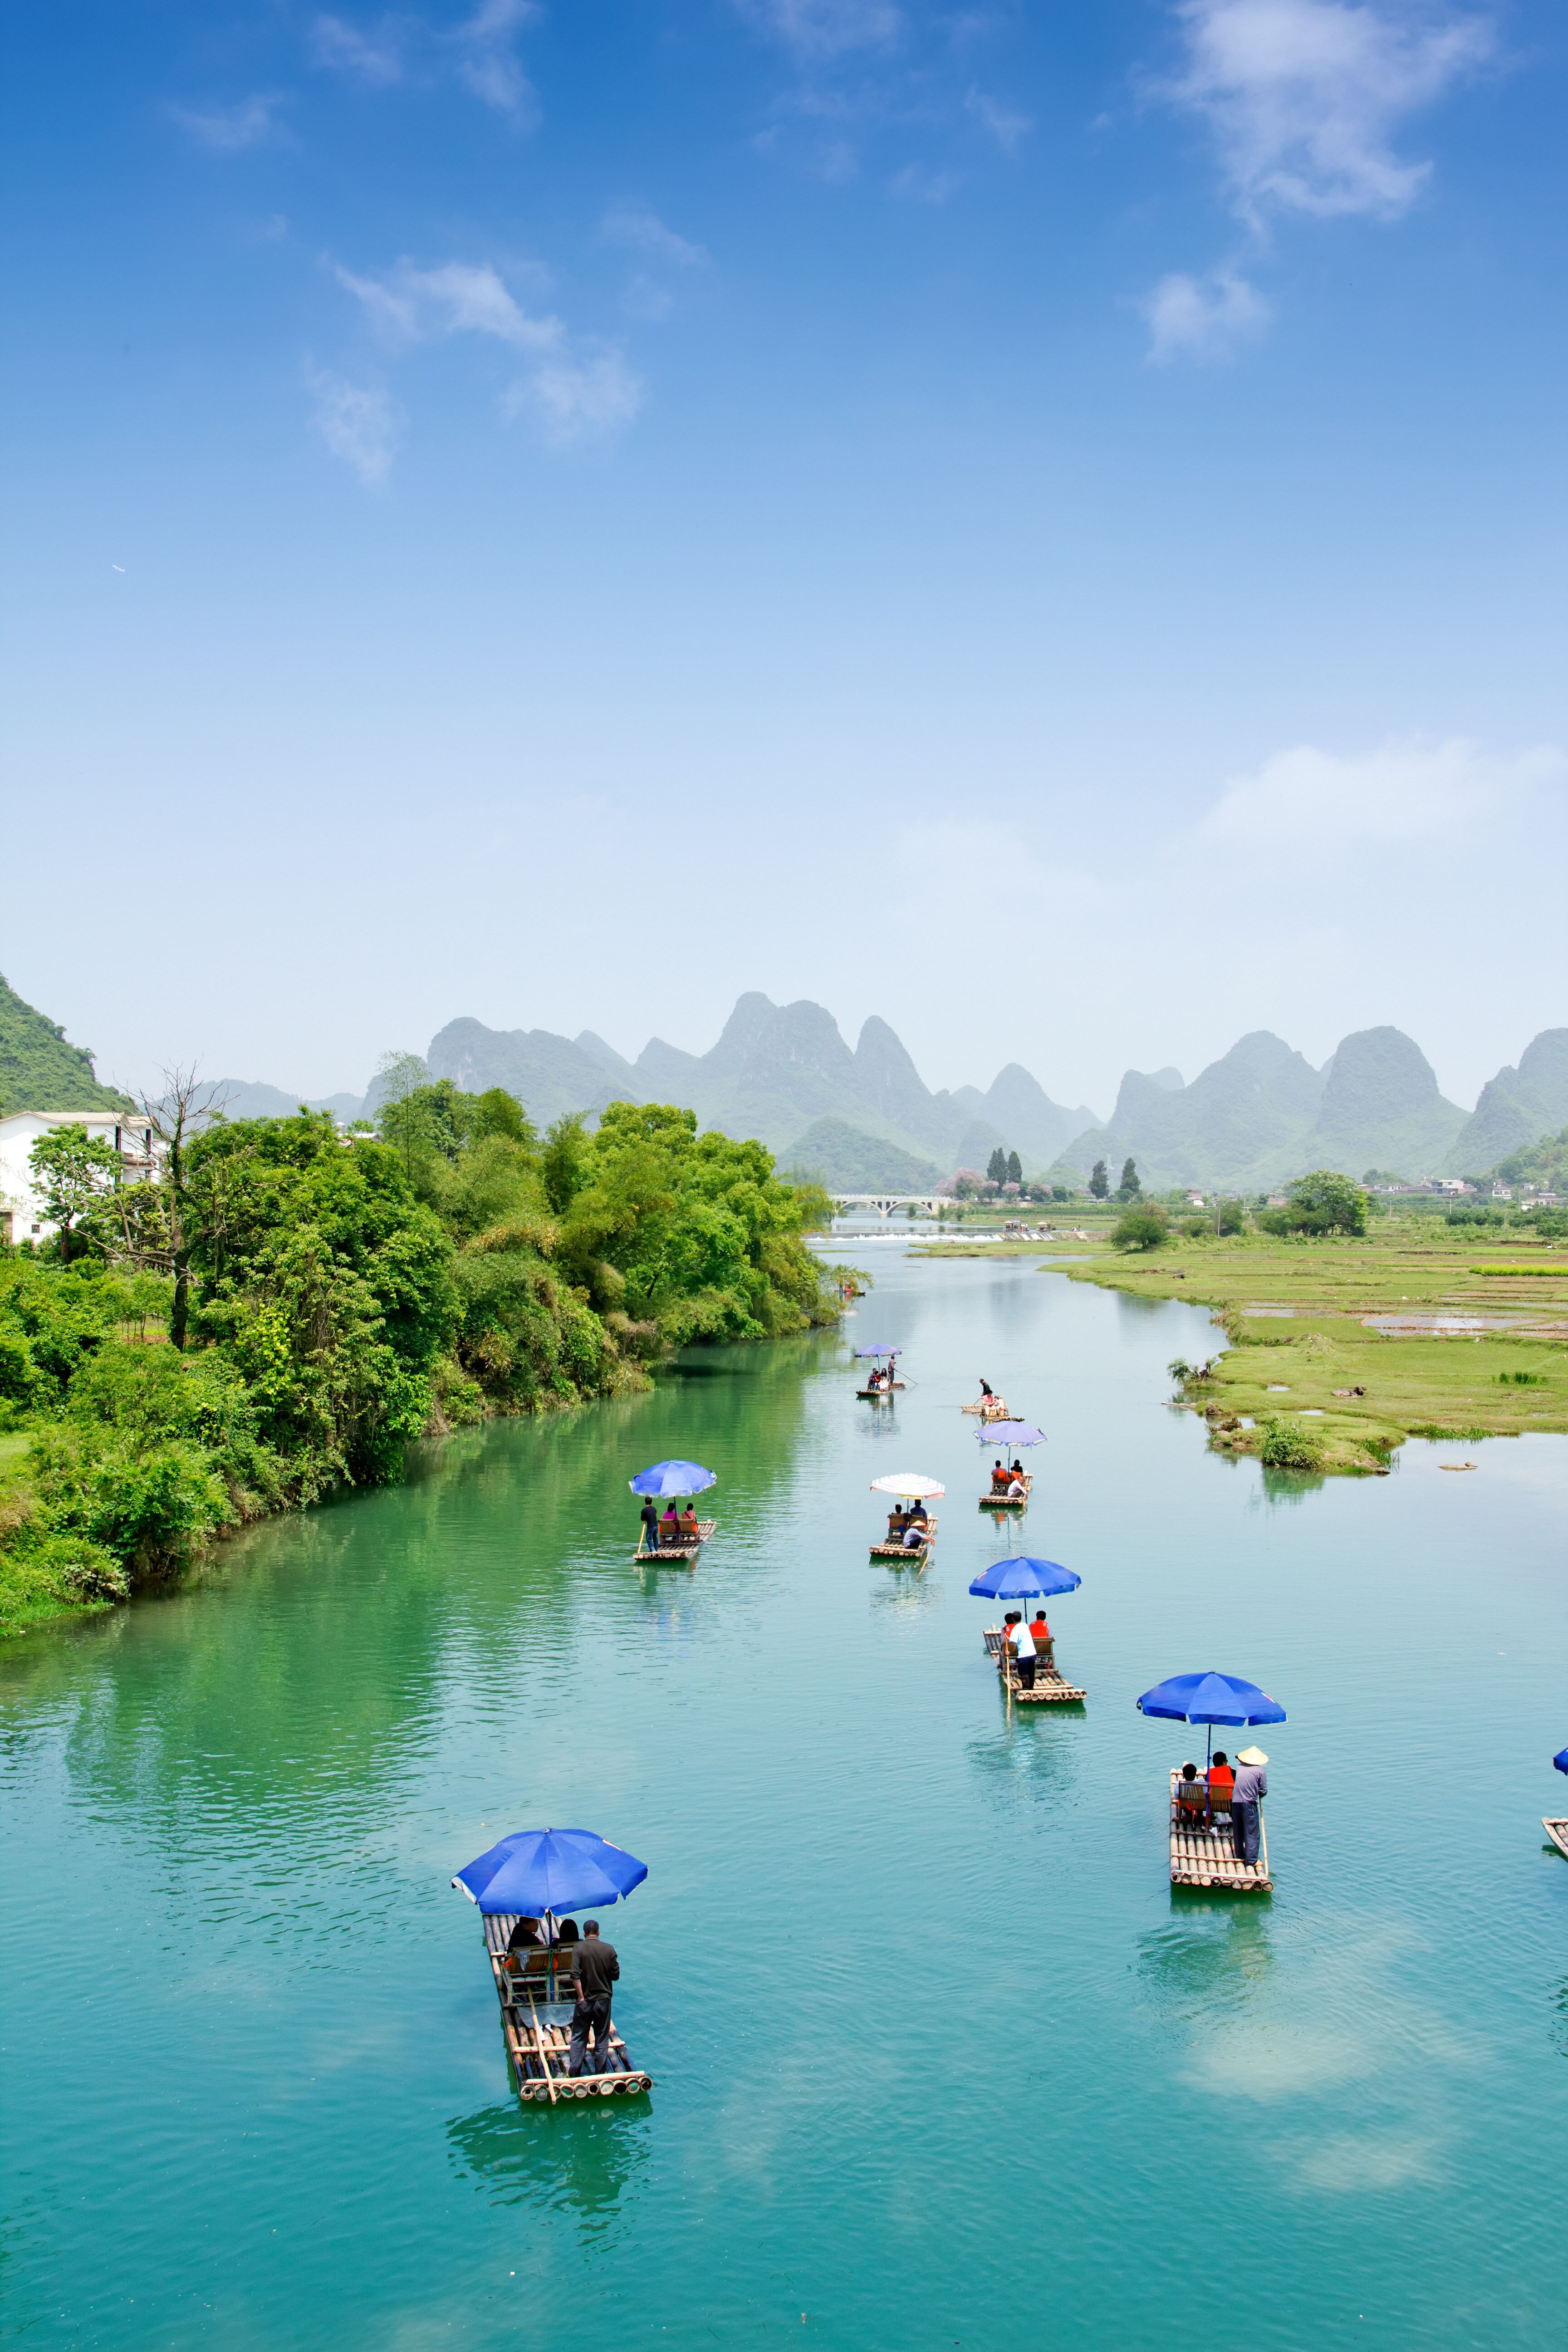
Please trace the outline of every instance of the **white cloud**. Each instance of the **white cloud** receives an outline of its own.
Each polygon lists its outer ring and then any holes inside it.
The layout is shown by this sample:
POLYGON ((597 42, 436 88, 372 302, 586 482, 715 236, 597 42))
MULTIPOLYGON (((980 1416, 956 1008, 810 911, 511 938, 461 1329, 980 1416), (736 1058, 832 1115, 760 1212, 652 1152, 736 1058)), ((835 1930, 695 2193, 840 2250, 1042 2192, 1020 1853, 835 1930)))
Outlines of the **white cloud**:
POLYGON ((394 17, 384 17, 374 31, 363 31, 335 16, 322 15, 316 19, 311 33, 311 48, 316 64, 340 72, 366 88, 382 89, 402 80, 404 74, 407 24, 394 17))
POLYGON ((900 11, 888 0, 736 0, 741 13, 748 21, 802 55, 817 58, 836 57, 852 49, 885 46, 896 39, 901 26, 900 11))
POLYGON ((511 36, 539 15, 532 0, 481 0, 481 5, 451 36, 460 53, 458 73, 467 89, 482 102, 508 116, 518 129, 531 130, 539 121, 537 95, 520 65, 510 45, 511 36))
POLYGON ((1342 755, 1305 744, 1274 753, 1254 774, 1232 780, 1199 827, 1200 842, 1256 848, 1267 854, 1313 852, 1329 861, 1357 845, 1434 844, 1452 850, 1463 837, 1509 810, 1521 816, 1540 788, 1568 779, 1568 757, 1549 745, 1510 754, 1490 752, 1463 738, 1434 744, 1416 740, 1391 740, 1368 753, 1342 755))
POLYGON ((552 316, 536 317, 523 310, 493 266, 453 262, 423 271, 404 261, 387 278, 362 278, 339 266, 334 272, 340 283, 357 299, 376 328, 395 340, 416 341, 441 333, 475 332, 491 336, 522 351, 542 352, 556 348, 566 335, 563 321, 552 316))
POLYGON ((605 215, 601 233, 606 241, 643 253, 669 267, 683 269, 706 267, 710 259, 706 248, 678 235, 650 212, 625 208, 605 215))
POLYGON ((1184 273, 1170 273, 1160 280, 1142 306, 1151 331, 1151 359, 1163 363, 1180 356, 1211 362, 1228 359, 1264 331, 1273 315, 1269 304, 1247 279, 1224 268, 1201 279, 1184 273))
POLYGON ((379 486, 387 476, 404 421, 401 413, 384 388, 354 383, 333 372, 310 368, 306 374, 315 399, 314 425, 333 454, 351 466, 367 486, 379 486))
POLYGON ((195 110, 174 105, 169 110, 174 120, 198 142, 216 153, 237 153, 262 143, 279 133, 275 119, 278 108, 284 102, 282 93, 257 93, 226 108, 195 110))
POLYGON ((510 383, 501 400, 504 415, 530 415, 546 439, 558 444, 615 430, 631 420, 642 404, 643 387, 618 348, 573 335, 559 316, 526 311, 493 265, 454 262, 422 270, 405 260, 385 278, 362 277, 335 265, 337 280, 359 301, 373 325, 385 340, 407 344, 449 335, 476 334, 501 342, 531 362, 526 373, 510 383))
POLYGON ((628 424, 642 405, 643 385, 617 350, 605 347, 576 357, 565 354, 541 363, 511 388, 506 404, 508 414, 531 413, 547 438, 557 445, 610 433, 628 424))
POLYGON ((1491 24, 1480 16, 1439 16, 1405 0, 1384 6, 1342 5, 1342 0, 1186 0, 1179 9, 1187 45, 1186 69, 1166 90, 1173 100, 1205 116, 1216 134, 1237 212, 1255 224, 1270 209, 1317 215, 1365 215, 1392 220, 1408 208, 1430 175, 1431 163, 1400 159, 1391 142, 1405 118, 1436 99, 1449 84, 1489 55, 1494 40, 1491 24))
POLYGON ((972 88, 964 100, 965 109, 1006 153, 1014 152, 1021 142, 1035 127, 1031 118, 972 88))

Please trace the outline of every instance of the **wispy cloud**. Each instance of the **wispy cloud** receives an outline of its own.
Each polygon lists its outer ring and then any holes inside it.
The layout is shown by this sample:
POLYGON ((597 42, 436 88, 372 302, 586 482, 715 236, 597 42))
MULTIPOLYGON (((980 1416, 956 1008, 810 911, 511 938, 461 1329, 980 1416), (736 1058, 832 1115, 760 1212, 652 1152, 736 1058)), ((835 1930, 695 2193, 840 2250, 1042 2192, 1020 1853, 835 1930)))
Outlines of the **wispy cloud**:
POLYGON ((1160 280, 1142 306, 1151 331, 1150 359, 1161 364, 1181 358, 1213 362, 1231 359, 1243 345, 1262 334, 1273 315, 1269 304, 1248 281, 1233 272, 1223 268, 1200 278, 1183 273, 1170 273, 1160 280))
POLYGON ((1481 16, 1442 16, 1416 5, 1347 5, 1341 0, 1186 0, 1179 9, 1186 47, 1185 69, 1166 87, 1171 102, 1204 116, 1215 133, 1235 208, 1252 224, 1272 210, 1325 217, 1352 215, 1394 219, 1408 209, 1431 174, 1430 162, 1401 159, 1392 142, 1404 121, 1491 53, 1495 38, 1492 24, 1481 16))
POLYGON ((310 367, 306 376, 315 401, 313 422, 329 449, 354 470, 368 487, 378 487, 385 480, 404 424, 402 414, 384 389, 373 384, 356 383, 334 372, 310 367))
POLYGON ((856 49, 888 47, 898 37, 903 19, 892 0, 735 0, 741 14, 747 21, 802 56, 816 58, 834 58, 856 49))
POLYGON ((384 277, 363 276, 334 265, 336 279, 359 302, 370 324, 385 341, 405 346, 447 336, 475 334, 499 342, 525 358, 529 364, 502 394, 501 409, 507 418, 527 415, 547 440, 556 444, 611 433, 629 422, 642 404, 643 386, 617 347, 598 338, 575 335, 557 315, 526 310, 494 265, 454 262, 422 269, 405 260, 384 277))
POLYGON ((965 110, 1005 153, 1014 153, 1023 139, 1035 128, 1033 119, 972 87, 964 100, 965 110))
POLYGON ((912 163, 900 168, 889 181, 889 193, 900 200, 935 205, 943 205, 962 184, 962 175, 950 170, 936 170, 912 163))
POLYGON ((384 89, 402 82, 435 83, 452 72, 470 94, 524 131, 536 127, 540 112, 537 96, 515 53, 514 37, 541 13, 534 0, 483 0, 475 12, 450 27, 436 27, 416 14, 389 14, 363 26, 330 13, 318 16, 310 30, 310 49, 315 64, 342 74, 365 89, 384 89))
POLYGON ((195 110, 172 104, 169 113, 196 142, 216 153, 237 153, 259 145, 281 133, 275 116, 285 100, 283 92, 256 93, 230 106, 195 110))
POLYGON ((710 257, 702 246, 689 240, 668 227, 652 213, 645 210, 621 209, 606 215, 600 232, 607 242, 641 253, 669 267, 684 270, 707 267, 710 257))
POLYGON ((1231 780, 1200 827, 1202 840, 1257 848, 1260 854, 1338 857, 1345 847, 1380 845, 1410 846, 1435 841, 1452 845, 1508 808, 1523 823, 1542 790, 1568 780, 1568 758, 1552 746, 1538 746, 1514 754, 1491 751, 1465 738, 1436 742, 1393 738, 1367 752, 1340 755, 1306 744, 1276 752, 1254 773, 1231 780))
POLYGON ((318 16, 311 29, 310 47, 315 63, 341 73, 366 89, 384 89, 404 79, 410 26, 408 20, 391 16, 382 18, 375 26, 362 29, 333 15, 318 16))

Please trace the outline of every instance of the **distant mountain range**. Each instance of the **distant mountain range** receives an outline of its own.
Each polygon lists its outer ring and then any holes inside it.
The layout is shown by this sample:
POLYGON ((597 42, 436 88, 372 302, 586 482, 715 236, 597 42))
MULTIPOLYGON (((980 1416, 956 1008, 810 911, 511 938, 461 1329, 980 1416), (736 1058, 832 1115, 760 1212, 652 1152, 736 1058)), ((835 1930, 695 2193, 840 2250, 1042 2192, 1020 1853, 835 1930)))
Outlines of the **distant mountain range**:
MULTIPOLYGON (((1318 1165, 1408 1177, 1479 1173, 1568 1124, 1568 1028, 1545 1031, 1483 1087, 1473 1113, 1445 1100, 1421 1048, 1393 1026, 1353 1032, 1320 1070, 1270 1032, 1249 1033, 1188 1085, 1174 1068, 1125 1074, 1109 1124, 1086 1107, 1062 1107, 1017 1063, 1009 1063, 988 1087, 931 1092, 890 1025, 873 1015, 851 1050, 830 1013, 807 1000, 782 1007, 756 992, 741 996, 714 1046, 696 1055, 656 1037, 630 1062, 589 1030, 572 1039, 542 1030, 497 1032, 468 1017, 451 1022, 429 1043, 426 1067, 471 1092, 499 1085, 518 1095, 541 1128, 566 1111, 598 1112, 614 1099, 676 1102, 695 1109, 702 1125, 765 1142, 784 1167, 816 1174, 840 1191, 922 1191, 962 1166, 983 1170, 995 1147, 1017 1151, 1026 1174, 1079 1184, 1101 1158, 1115 1179, 1129 1156, 1150 1190, 1186 1184, 1261 1190, 1318 1165)), ((0 1109, 97 1108, 124 1099, 96 1084, 90 1058, 0 982, 0 1109)), ((217 1080, 230 1117, 281 1116, 302 1097, 256 1081, 217 1080)), ((375 1109, 381 1089, 308 1099, 344 1119, 375 1109)))

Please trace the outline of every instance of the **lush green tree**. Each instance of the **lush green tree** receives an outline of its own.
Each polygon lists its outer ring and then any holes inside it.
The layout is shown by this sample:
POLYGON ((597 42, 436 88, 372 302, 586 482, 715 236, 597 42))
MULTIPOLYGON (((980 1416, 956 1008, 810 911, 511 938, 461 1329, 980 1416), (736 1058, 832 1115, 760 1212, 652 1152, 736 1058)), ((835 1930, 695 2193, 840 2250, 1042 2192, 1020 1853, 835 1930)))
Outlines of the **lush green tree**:
POLYGON ((1125 1160, 1120 1181, 1119 1197, 1127 1200, 1135 1200, 1141 1196, 1142 1187, 1133 1158, 1130 1156, 1125 1160))
POLYGON ((542 1177, 549 1205, 558 1215, 565 1213, 590 1179, 593 1159, 593 1147, 583 1114, 574 1113, 559 1117, 547 1130, 542 1154, 542 1177))
POLYGON ((985 1171, 987 1181, 993 1184, 1000 1185, 1005 1181, 1007 1177, 1006 1156, 1002 1147, 997 1145, 990 1155, 985 1171))
POLYGON ((1370 1203, 1365 1191, 1337 1171, 1319 1170, 1296 1181, 1289 1186, 1286 1207, 1259 1213, 1257 1222, 1262 1230, 1280 1236, 1323 1234, 1335 1232, 1354 1235, 1365 1234, 1370 1203))
POLYGON ((1021 1186, 1023 1180, 1023 1176, 1020 1156, 1015 1149, 1007 1154, 1005 1168, 1005 1181, 1021 1186))
POLYGON ((1110 1235, 1113 1246, 1125 1251, 1149 1251, 1161 1245, 1169 1236, 1169 1223, 1163 1212, 1153 1206, 1131 1207, 1119 1220, 1110 1235))
POLYGON ((1109 1179, 1106 1162, 1101 1159, 1095 1162, 1089 1178, 1089 1188, 1091 1196, 1102 1202, 1107 1199, 1110 1190, 1109 1179))
POLYGON ((35 1142, 29 1153, 29 1167, 46 1216, 56 1230, 52 1245, 66 1265, 89 1255, 105 1256, 113 1240, 112 1197, 121 1174, 120 1156, 107 1141, 89 1135, 82 1124, 72 1122, 48 1131, 35 1142))

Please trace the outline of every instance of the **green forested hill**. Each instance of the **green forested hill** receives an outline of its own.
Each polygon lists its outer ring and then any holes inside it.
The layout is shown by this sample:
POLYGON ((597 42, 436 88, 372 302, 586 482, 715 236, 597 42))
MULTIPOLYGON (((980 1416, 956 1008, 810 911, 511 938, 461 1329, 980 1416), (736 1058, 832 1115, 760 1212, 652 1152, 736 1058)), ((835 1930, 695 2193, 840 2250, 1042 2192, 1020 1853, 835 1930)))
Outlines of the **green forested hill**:
POLYGON ((0 975, 0 1114, 24 1110, 69 1111, 79 1109, 132 1108, 128 1097, 97 1082, 90 1052, 68 1045, 61 1028, 22 1000, 0 975))

